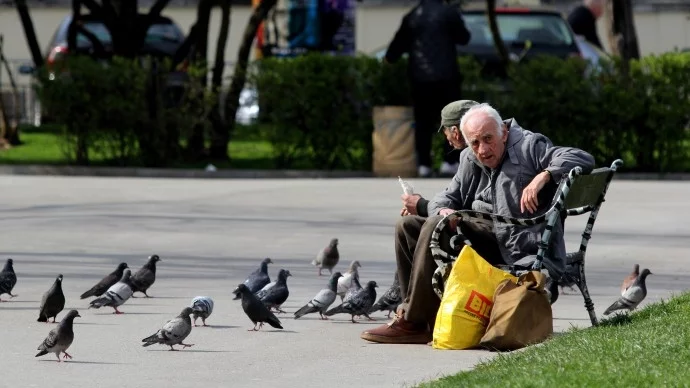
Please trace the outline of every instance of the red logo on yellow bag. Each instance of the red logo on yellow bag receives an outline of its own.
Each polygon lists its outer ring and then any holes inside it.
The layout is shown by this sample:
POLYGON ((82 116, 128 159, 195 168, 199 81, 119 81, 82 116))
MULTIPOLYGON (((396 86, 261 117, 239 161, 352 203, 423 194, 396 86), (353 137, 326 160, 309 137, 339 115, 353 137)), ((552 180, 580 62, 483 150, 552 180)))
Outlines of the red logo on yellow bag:
POLYGON ((473 289, 465 306, 465 310, 478 317, 484 320, 488 321, 489 319, 490 311, 493 303, 490 299, 474 290, 473 289))

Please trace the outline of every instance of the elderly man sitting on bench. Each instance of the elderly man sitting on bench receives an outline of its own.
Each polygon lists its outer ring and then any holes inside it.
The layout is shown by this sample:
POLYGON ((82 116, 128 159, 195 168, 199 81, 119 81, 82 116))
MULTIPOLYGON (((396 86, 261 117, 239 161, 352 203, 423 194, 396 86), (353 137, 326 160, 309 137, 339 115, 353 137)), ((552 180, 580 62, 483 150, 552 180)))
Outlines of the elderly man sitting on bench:
MULTIPOLYGON (((404 300, 392 322, 362 333, 362 339, 378 343, 425 344, 431 341, 435 319, 440 302, 432 287, 432 275, 437 267, 429 246, 434 228, 443 217, 457 210, 470 209, 514 217, 534 217, 545 213, 550 206, 562 175, 579 165, 586 173, 594 168, 594 159, 589 153, 575 148, 554 146, 546 136, 521 128, 514 119, 503 120, 497 111, 488 104, 474 104, 461 119, 459 126, 461 134, 468 147, 461 152, 459 169, 447 187, 429 202, 418 195, 402 196, 407 210, 396 226, 395 245, 398 276, 404 300)), ((490 227, 475 223, 459 221, 459 227, 478 253, 492 265, 511 265, 528 255, 536 255, 543 226, 494 225, 490 227)), ((565 246, 562 225, 556 225, 550 249, 556 262, 549 263, 549 268, 555 268, 562 274, 565 270, 565 246)), ((446 137, 460 136, 460 134, 446 133, 446 137)))

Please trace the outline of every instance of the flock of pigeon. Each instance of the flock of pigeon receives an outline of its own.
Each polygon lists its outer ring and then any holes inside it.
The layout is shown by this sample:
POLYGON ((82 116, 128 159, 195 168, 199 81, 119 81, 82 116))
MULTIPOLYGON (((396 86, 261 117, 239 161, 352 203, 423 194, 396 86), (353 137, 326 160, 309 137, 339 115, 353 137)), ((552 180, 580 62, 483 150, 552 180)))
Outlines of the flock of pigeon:
MULTIPOLYGON (((317 266, 319 277, 324 269, 329 271, 330 277, 326 286, 301 308, 294 312, 294 320, 308 314, 319 313, 321 320, 336 314, 350 314, 353 324, 356 317, 364 316, 371 320, 370 314, 377 311, 388 311, 388 316, 397 309, 402 300, 396 274, 392 286, 376 301, 376 281, 368 281, 363 288, 360 283, 358 269, 362 265, 356 260, 351 262, 346 274, 332 271, 339 261, 338 240, 334 237, 327 246, 319 252, 312 265, 317 266), (342 300, 339 306, 330 308, 338 296, 342 300)), ((242 309, 255 326, 249 331, 258 331, 265 323, 277 329, 283 329, 282 324, 273 311, 286 313, 281 307, 289 296, 287 281, 291 271, 281 269, 276 280, 271 282, 268 272, 268 265, 274 263, 267 257, 233 292, 236 300, 241 299, 242 309)), ((147 291, 156 281, 156 263, 162 260, 156 255, 152 255, 144 265, 133 274, 126 263, 120 263, 116 269, 79 297, 83 299, 94 297, 89 304, 89 308, 112 307, 115 314, 122 314, 119 308, 138 292, 150 297, 147 291)), ((197 296, 174 318, 168 321, 155 333, 141 340, 144 347, 156 344, 169 346, 172 351, 176 344, 185 348, 195 345, 183 343, 200 317, 204 326, 214 307, 213 298, 206 296, 197 296)), ((59 361, 73 357, 66 352, 74 340, 73 320, 81 316, 77 310, 70 310, 40 344, 36 358, 53 352, 59 361)), ((50 288, 43 294, 38 313, 37 322, 56 322, 56 317, 64 309, 66 300, 62 288, 63 275, 59 274, 50 288)), ((17 282, 11 257, 0 272, 0 297, 6 293, 12 298, 17 297, 12 291, 17 282)))

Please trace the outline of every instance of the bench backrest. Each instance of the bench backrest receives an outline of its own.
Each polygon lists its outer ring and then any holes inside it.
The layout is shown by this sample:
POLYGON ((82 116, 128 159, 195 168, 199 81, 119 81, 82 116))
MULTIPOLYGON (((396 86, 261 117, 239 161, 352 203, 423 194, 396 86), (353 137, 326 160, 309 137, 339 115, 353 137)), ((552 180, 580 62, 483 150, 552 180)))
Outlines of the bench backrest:
MULTIPOLYGON (((565 209, 574 209, 584 207, 590 207, 594 208, 598 206, 603 199, 603 195, 606 191, 615 171, 608 167, 595 169, 589 174, 578 175, 570 186, 570 190, 565 199, 565 209)), ((568 179, 564 178, 559 189, 560 192, 568 179)))

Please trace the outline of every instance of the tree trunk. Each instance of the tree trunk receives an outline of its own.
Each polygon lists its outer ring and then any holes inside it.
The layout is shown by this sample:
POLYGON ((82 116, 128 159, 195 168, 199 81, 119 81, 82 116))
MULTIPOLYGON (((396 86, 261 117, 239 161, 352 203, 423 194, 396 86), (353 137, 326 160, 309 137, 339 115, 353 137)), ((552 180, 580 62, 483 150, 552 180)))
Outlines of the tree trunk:
POLYGON ((42 67, 44 63, 44 59, 41 53, 28 7, 25 0, 16 0, 16 6, 24 31, 27 43, 31 53, 35 68, 38 69, 42 67))
POLYGON ((496 0, 487 0, 487 15, 488 23, 490 30, 492 34, 494 45, 497 51, 502 64, 504 70, 507 69, 510 63, 509 54, 500 33, 496 18, 496 0))
POLYGON ((230 87, 225 100, 225 117, 228 122, 228 134, 231 136, 235 127, 236 122, 235 118, 239 107, 239 98, 246 81, 246 74, 251 47, 260 24, 266 17, 270 10, 275 7, 277 0, 262 0, 260 4, 255 8, 248 22, 244 32, 238 54, 230 87))
POLYGON ((222 14, 221 25, 217 41, 214 65, 212 79, 212 91, 215 103, 210 113, 210 119, 212 126, 209 153, 211 160, 228 160, 228 154, 227 150, 229 139, 229 132, 225 121, 220 113, 220 95, 222 79, 225 66, 225 51, 230 25, 230 0, 221 0, 220 3, 222 14))
MULTIPOLYGON (((209 27, 211 10, 213 6, 213 0, 200 0, 197 7, 197 18, 195 24, 195 33, 192 52, 192 59, 195 64, 206 66, 208 50, 208 31, 209 27)), ((187 142, 186 152, 189 159, 194 160, 199 160, 203 158, 203 152, 205 148, 205 139, 204 134, 205 124, 202 122, 193 126, 192 133, 187 142)), ((205 89, 207 86, 207 73, 206 70, 200 81, 205 89)))

